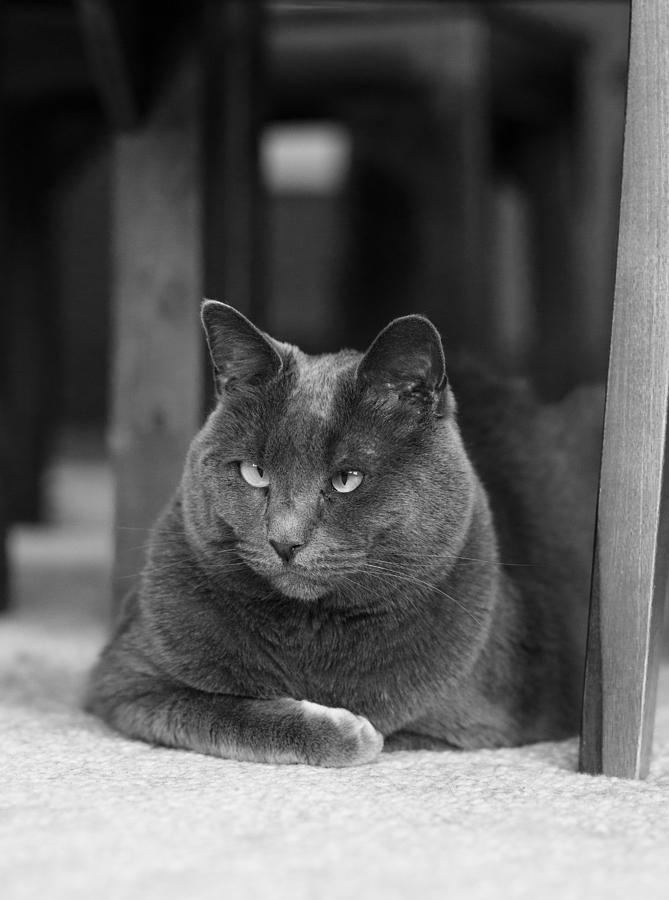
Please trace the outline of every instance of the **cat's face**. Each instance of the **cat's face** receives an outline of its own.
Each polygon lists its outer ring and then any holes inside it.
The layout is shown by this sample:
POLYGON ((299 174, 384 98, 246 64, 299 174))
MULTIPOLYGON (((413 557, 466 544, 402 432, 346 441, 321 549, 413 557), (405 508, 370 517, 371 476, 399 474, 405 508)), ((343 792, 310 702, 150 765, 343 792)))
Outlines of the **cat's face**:
POLYGON ((271 588, 288 597, 310 600, 329 595, 350 598, 380 599, 388 585, 406 576, 406 563, 416 573, 418 561, 434 560, 441 551, 455 552, 467 525, 471 502, 471 475, 454 420, 452 404, 445 382, 441 344, 435 329, 424 319, 411 316, 390 325, 364 355, 350 351, 310 358, 296 348, 270 340, 229 307, 208 300, 202 312, 221 391, 217 407, 192 445, 184 480, 184 508, 191 535, 209 555, 235 553, 271 588))

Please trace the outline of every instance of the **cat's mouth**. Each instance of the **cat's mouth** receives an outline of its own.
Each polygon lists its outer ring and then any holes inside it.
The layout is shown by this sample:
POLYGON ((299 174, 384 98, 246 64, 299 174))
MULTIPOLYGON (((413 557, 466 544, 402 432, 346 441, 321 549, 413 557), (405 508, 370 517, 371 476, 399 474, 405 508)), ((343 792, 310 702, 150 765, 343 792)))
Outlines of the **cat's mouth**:
POLYGON ((326 585, 316 580, 310 575, 290 567, 286 567, 281 571, 271 576, 271 580, 275 587, 284 595, 294 599, 313 600, 323 596, 327 593, 328 589, 326 585))

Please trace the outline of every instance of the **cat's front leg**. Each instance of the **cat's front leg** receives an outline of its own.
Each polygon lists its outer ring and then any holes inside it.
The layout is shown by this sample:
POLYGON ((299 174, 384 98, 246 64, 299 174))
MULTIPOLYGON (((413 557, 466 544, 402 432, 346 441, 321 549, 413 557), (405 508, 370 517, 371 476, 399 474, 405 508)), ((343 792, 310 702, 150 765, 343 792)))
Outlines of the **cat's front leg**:
POLYGON ((347 710, 328 707, 302 700, 283 698, 263 700, 206 693, 153 677, 141 676, 132 683, 109 692, 109 681, 93 682, 86 704, 87 710, 97 715, 126 736, 169 747, 185 749, 236 760, 275 763, 299 763, 335 767, 364 764, 373 761, 383 749, 383 737, 368 720, 347 710))

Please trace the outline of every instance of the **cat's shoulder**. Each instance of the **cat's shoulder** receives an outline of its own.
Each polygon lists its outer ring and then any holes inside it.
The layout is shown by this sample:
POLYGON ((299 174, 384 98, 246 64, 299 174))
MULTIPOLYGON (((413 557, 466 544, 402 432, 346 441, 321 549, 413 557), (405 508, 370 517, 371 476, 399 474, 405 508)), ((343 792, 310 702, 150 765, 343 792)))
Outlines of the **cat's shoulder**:
POLYGON ((511 441, 522 436, 541 413, 541 405, 528 380, 520 377, 509 377, 498 373, 481 361, 469 356, 460 356, 448 366, 448 378, 456 400, 458 423, 465 439, 498 440, 504 436, 511 441))
POLYGON ((510 441, 536 439, 558 446, 577 444, 585 437, 599 439, 603 417, 605 391, 602 384, 583 384, 573 389, 557 402, 546 402, 541 399, 526 378, 501 375, 475 358, 461 357, 449 369, 449 379, 457 401, 458 421, 464 434, 492 432, 498 436, 505 435, 510 441))
POLYGON ((509 496, 526 500, 535 492, 542 497, 545 492, 561 493, 572 485, 583 498, 590 498, 596 486, 601 448, 604 402, 603 385, 584 385, 574 389, 558 402, 546 403, 541 401, 526 380, 495 375, 487 366, 471 360, 463 360, 451 369, 451 382, 457 405, 457 422, 468 454, 484 483, 502 505, 509 496))

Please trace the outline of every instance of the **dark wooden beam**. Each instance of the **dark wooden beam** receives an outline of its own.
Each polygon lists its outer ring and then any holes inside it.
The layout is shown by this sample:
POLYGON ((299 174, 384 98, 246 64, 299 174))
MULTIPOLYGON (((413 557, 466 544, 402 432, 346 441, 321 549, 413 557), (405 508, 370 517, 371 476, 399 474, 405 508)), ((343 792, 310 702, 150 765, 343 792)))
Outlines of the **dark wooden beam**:
POLYGON ((52 100, 56 95, 60 98, 91 93, 93 88, 89 65, 86 58, 76 17, 69 5, 22 2, 18 3, 5 3, 3 19, 4 32, 3 51, 3 76, 5 100, 12 101, 52 100))
POLYGON ((262 59, 260 39, 261 4, 235 1, 208 4, 205 10, 205 75, 199 59, 193 59, 168 77, 148 116, 135 133, 119 136, 116 141, 114 334, 112 445, 117 477, 116 513, 115 596, 120 597, 141 569, 148 530, 179 481, 186 450, 201 421, 203 360, 198 311, 202 295, 217 296, 259 319, 260 271, 258 136, 262 115, 258 98, 262 59))
POLYGON ((201 76, 199 63, 192 57, 172 72, 146 121, 135 133, 117 136, 114 157, 113 225, 114 245, 111 444, 116 476, 116 513, 114 591, 117 600, 131 587, 143 564, 149 528, 179 482, 186 450, 200 422, 201 397, 202 341, 198 310, 202 294, 203 266, 201 139, 201 76))
POLYGON ((138 34, 140 6, 131 0, 76 0, 80 25, 90 65, 106 113, 113 128, 120 130, 127 130, 137 126, 140 114, 138 34))
POLYGON ((49 126, 7 105, 3 110, 4 122, 2 202, 4 206, 4 261, 2 307, 0 330, 1 381, 11 430, 9 491, 10 516, 13 521, 39 521, 43 512, 42 474, 49 450, 49 440, 57 413, 59 364, 57 331, 58 315, 57 282, 54 278, 48 213, 49 181, 45 153, 49 140, 49 126))
MULTIPOLYGON (((9 399, 6 387, 7 372, 5 368, 6 362, 0 362, 0 611, 5 610, 9 602, 9 583, 7 538, 9 529, 10 511, 10 470, 11 434, 8 405, 9 399)), ((4 121, 5 103, 5 80, 4 71, 0 70, 0 158, 0 275, 4 284, 6 280, 8 212, 6 178, 5 129, 4 121)), ((6 360, 7 323, 6 303, 0 306, 0 351, 3 361, 6 360)), ((0 47, 4 48, 5 33, 4 0, 0 0, 0 47)))
POLYGON ((206 83, 205 97, 206 237, 205 288, 208 295, 228 302, 257 320, 262 320, 263 245, 261 200, 262 196, 259 174, 259 139, 265 111, 263 27, 263 3, 252 0, 208 0, 205 5, 205 61, 206 83))

